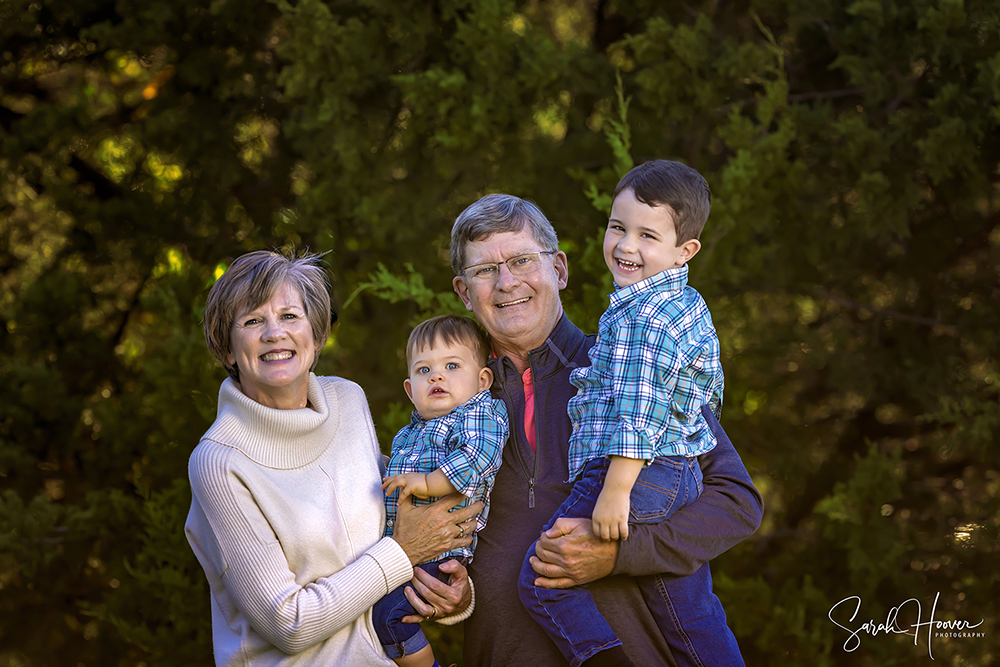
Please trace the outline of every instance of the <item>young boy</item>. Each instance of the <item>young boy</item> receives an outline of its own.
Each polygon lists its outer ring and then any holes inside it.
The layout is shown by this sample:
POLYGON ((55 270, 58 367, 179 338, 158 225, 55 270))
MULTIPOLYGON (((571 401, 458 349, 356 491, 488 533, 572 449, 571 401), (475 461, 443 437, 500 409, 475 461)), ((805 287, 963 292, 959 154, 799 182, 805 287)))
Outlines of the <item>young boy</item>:
MULTIPOLYGON (((567 408, 574 427, 569 446, 569 472, 575 488, 543 531, 562 516, 592 518, 594 533, 606 540, 628 539, 628 519, 638 523, 662 522, 701 493, 702 474, 696 457, 717 445, 701 411, 703 405, 720 414, 724 382, 717 335, 704 299, 687 284, 688 263, 702 247, 698 238, 710 211, 710 190, 698 172, 674 161, 657 160, 635 167, 617 185, 602 252, 618 288, 600 321, 598 339, 590 354, 592 366, 574 370, 570 380, 579 390, 567 408)), ((693 575, 681 578, 650 575, 638 581, 647 604, 680 667, 744 665, 711 582, 707 564, 693 575)), ((551 590, 534 586, 535 574, 528 559, 536 552, 533 544, 526 555, 519 581, 519 593, 524 604, 572 665, 631 665, 618 640, 585 589, 551 590)))
MULTIPOLYGON (((482 500, 485 507, 477 518, 475 533, 485 527, 489 508, 489 497, 501 460, 502 449, 508 437, 507 413, 503 401, 491 399, 492 371, 485 366, 489 349, 486 335, 475 322, 465 317, 447 315, 424 321, 411 332, 406 349, 409 374, 403 386, 415 409, 409 425, 400 430, 393 441, 391 454, 382 486, 386 494, 386 536, 391 535, 398 505, 412 496, 414 504, 426 504, 457 491, 468 497, 459 506, 482 500)), ((404 596, 402 585, 377 602, 373 609, 373 623, 388 656, 404 667, 438 667, 432 651, 418 624, 402 623, 402 618, 417 613, 404 596)), ((439 571, 439 564, 454 557, 466 563, 471 560, 477 539, 474 533, 471 546, 444 553, 438 559, 417 566, 446 581, 449 575, 439 571)))

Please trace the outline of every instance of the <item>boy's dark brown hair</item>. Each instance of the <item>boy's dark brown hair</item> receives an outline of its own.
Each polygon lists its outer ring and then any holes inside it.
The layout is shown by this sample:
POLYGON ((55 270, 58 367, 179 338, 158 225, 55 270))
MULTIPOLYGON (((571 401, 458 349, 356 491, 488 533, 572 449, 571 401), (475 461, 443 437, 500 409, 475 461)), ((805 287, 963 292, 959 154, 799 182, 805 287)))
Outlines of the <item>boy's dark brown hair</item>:
POLYGON ((613 202, 623 190, 632 189, 637 200, 651 207, 668 205, 673 209, 677 246, 691 239, 698 239, 709 216, 711 204, 711 193, 707 182, 696 170, 677 162, 660 159, 646 162, 632 169, 621 180, 613 193, 613 202))
POLYGON ((426 320, 415 327, 410 334, 406 348, 407 366, 411 365, 414 354, 420 350, 433 346, 439 340, 445 344, 462 344, 467 346, 473 351, 475 359, 485 367, 488 358, 490 347, 487 335, 480 325, 470 318, 456 315, 443 315, 426 320))

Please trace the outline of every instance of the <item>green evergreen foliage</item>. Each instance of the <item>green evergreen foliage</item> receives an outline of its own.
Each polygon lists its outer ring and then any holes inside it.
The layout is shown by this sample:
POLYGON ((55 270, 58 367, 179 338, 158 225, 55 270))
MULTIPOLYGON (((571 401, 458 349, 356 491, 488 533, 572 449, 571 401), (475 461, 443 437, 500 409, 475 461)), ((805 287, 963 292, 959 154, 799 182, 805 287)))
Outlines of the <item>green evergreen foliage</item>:
MULTIPOLYGON (((848 633, 827 617, 835 603, 853 595, 863 600, 854 628, 914 598, 938 620, 982 621, 980 638, 933 638, 933 657, 944 664, 991 666, 1000 656, 996 555, 1000 534, 1000 309, 1000 3, 995 0, 766 0, 677 3, 580 0, 171 2, 160 0, 7 0, 0 5, 0 603, 0 666, 212 665, 207 585, 182 533, 188 505, 187 456, 212 419, 223 370, 207 353, 200 327, 206 291, 233 257, 252 248, 296 246, 327 253, 341 316, 317 370, 354 379, 366 389, 384 449, 410 410, 401 389, 406 336, 413 323, 433 314, 465 311, 452 293, 447 250, 451 221, 479 195, 501 191, 533 198, 552 219, 571 262, 565 309, 580 326, 594 331, 611 287, 600 247, 611 188, 630 165, 661 156, 682 161, 702 171, 713 189, 713 208, 690 279, 714 312, 727 378, 723 423, 766 499, 766 516, 759 533, 713 562, 714 581, 749 665, 909 665, 928 658, 927 636, 861 633, 857 650, 845 652, 848 633)), ((444 661, 460 661, 461 628, 434 628, 429 631, 444 661)))

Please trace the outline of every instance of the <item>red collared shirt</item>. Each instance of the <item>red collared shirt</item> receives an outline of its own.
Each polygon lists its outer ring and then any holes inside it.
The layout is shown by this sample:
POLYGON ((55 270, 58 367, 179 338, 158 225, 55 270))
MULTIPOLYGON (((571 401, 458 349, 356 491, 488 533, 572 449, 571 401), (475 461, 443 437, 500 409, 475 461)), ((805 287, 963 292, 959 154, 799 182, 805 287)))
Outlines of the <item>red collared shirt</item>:
POLYGON ((534 452, 536 449, 535 417, 534 400, 534 386, 531 367, 528 367, 521 376, 522 383, 524 388, 525 403, 524 430, 529 444, 534 452))

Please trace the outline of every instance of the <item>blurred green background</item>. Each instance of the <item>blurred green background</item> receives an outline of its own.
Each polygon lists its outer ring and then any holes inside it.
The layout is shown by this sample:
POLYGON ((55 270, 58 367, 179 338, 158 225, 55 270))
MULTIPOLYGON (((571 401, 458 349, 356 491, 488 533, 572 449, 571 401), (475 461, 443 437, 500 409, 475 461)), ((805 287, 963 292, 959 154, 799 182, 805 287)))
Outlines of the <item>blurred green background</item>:
MULTIPOLYGON (((461 307, 450 291, 447 245, 451 222, 464 207, 489 191, 533 198, 553 221, 571 263, 566 309, 581 328, 594 331, 611 285, 599 250, 609 191, 629 165, 662 156, 700 169, 713 187, 714 205, 690 279, 709 304, 719 331, 727 377, 723 423, 766 500, 766 515, 759 533, 714 561, 715 584, 749 665, 911 665, 925 662, 986 667, 1000 658, 997 630, 1000 425, 1000 2, 967 0, 780 0, 663 2, 650 0, 366 0, 362 1, 4 0, 0 5, 0 667, 212 665, 207 586, 181 531, 190 501, 187 456, 213 418, 223 370, 207 353, 200 326, 206 291, 234 257, 250 249, 291 247, 328 253, 337 301, 345 306, 317 371, 359 381, 369 396, 383 448, 406 417, 403 350, 409 326, 428 315, 461 307), (967 620, 982 637, 947 638, 862 632, 853 652, 847 627, 884 623, 891 609, 914 597, 927 621, 936 596, 935 621, 967 620), (853 604, 830 609, 852 595, 863 601, 855 619, 853 604)), ((460 661, 460 629, 430 630, 444 660, 460 661)), ((898 624, 917 622, 911 602, 898 624)))

